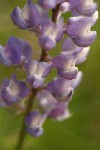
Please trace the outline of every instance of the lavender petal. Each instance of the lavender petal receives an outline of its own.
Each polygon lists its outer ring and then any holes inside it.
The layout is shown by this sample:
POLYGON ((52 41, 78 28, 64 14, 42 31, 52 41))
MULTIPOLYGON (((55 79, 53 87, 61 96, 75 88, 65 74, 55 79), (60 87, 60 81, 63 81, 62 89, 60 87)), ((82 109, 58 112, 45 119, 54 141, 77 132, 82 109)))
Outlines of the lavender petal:
POLYGON ((17 6, 13 11, 11 15, 11 18, 13 22, 18 28, 23 29, 27 29, 28 27, 28 25, 25 21, 22 14, 22 10, 17 6))

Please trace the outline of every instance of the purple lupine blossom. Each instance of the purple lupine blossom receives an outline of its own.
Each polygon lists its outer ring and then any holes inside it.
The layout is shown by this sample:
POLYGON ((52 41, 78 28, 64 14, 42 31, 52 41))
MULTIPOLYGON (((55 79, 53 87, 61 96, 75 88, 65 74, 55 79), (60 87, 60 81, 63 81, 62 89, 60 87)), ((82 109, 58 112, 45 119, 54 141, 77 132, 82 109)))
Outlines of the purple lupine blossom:
POLYGON ((72 81, 71 80, 67 80, 63 78, 59 77, 55 79, 53 79, 55 80, 49 83, 47 88, 49 92, 53 94, 55 97, 57 99, 61 101, 61 100, 65 101, 69 101, 71 98, 73 93, 73 89, 70 85, 72 81))
POLYGON ((10 37, 5 47, 1 46, 0 47, 0 63, 7 65, 15 65, 22 64, 20 63, 26 62, 30 60, 31 60, 32 52, 32 50, 29 44, 26 42, 24 40, 13 37, 10 37))
POLYGON ((31 28, 34 30, 35 28, 39 27, 39 26, 41 22, 41 18, 37 8, 33 2, 31 1, 33 0, 28 0, 27 4, 26 4, 22 10, 17 6, 13 11, 11 15, 12 20, 15 25, 19 27, 18 28, 22 29, 26 29, 31 28))
POLYGON ((95 13, 91 16, 87 16, 89 17, 84 16, 72 17, 68 19, 67 30, 68 31, 66 31, 69 36, 75 43, 77 45, 81 47, 86 47, 92 44, 94 41, 96 37, 96 31, 92 31, 90 30, 91 28, 95 23, 98 18, 98 13, 96 10, 95 13))
POLYGON ((26 131, 31 135, 37 137, 43 134, 43 123, 47 118, 51 118, 60 121, 70 117, 71 115, 68 107, 74 93, 75 88, 78 86, 82 78, 83 74, 78 68, 78 64, 85 61, 90 50, 90 46, 96 38, 96 31, 91 30, 92 27, 96 22, 98 18, 97 4, 92 0, 38 0, 37 4, 33 4, 32 0, 28 0, 26 4, 22 10, 18 6, 12 11, 11 18, 14 24, 19 28, 24 30, 28 29, 33 32, 37 36, 39 45, 42 50, 41 55, 39 60, 32 59, 32 50, 28 43, 23 40, 14 37, 10 37, 5 47, 0 44, 0 64, 8 66, 12 65, 17 66, 21 66, 21 68, 26 74, 26 78, 23 82, 16 79, 16 75, 12 75, 11 79, 5 79, 0 87, 0 107, 11 106, 16 103, 23 99, 28 101, 25 104, 26 108, 26 117, 25 121, 26 127, 26 131), (55 52, 55 56, 49 57, 49 50, 55 48, 58 42, 62 42, 61 51, 59 54, 55 52), (52 79, 48 82, 48 77, 53 70, 56 69, 57 73, 52 79), (62 14, 67 14, 67 12, 71 12, 72 16, 68 18, 65 22, 62 14), (32 99, 37 104, 33 106, 32 103, 29 110, 29 104, 27 107, 27 103, 31 104, 30 103, 32 99), (52 9, 52 14, 50 17, 50 12, 52 9), (28 107, 28 113, 27 111, 28 107))
POLYGON ((50 92, 46 89, 42 90, 37 94, 38 103, 39 105, 45 113, 50 113, 52 110, 53 109, 55 108, 57 101, 54 96, 53 96, 51 92, 50 92))
POLYGON ((46 90, 42 90, 38 95, 37 97, 39 100, 39 104, 41 108, 42 108, 45 113, 48 113, 48 116, 51 118, 55 119, 59 121, 66 119, 66 118, 70 117, 70 113, 68 109, 68 105, 69 103, 68 99, 67 101, 57 101, 59 100, 55 99, 55 96, 50 93, 50 92, 46 90))
POLYGON ((87 47, 83 48, 85 47, 80 47, 75 44, 71 39, 72 38, 66 38, 63 43, 62 45, 62 49, 64 53, 65 51, 67 55, 72 55, 76 53, 77 60, 76 63, 77 64, 84 62, 86 59, 90 49, 90 47, 87 47))
POLYGON ((85 16, 90 16, 90 15, 94 14, 94 13, 98 6, 96 2, 93 2, 93 0, 70 0, 69 3, 70 3, 71 11, 74 16, 84 15, 85 16))
POLYGON ((52 65, 46 62, 39 62, 35 60, 33 60, 25 64, 25 69, 27 73, 28 77, 27 79, 30 84, 35 88, 42 86, 44 82, 45 77, 49 74, 52 68, 52 65))
POLYGON ((18 101, 27 96, 29 96, 27 95, 31 92, 30 91, 29 89, 23 81, 19 81, 17 80, 15 75, 13 75, 10 80, 6 79, 4 81, 2 85, 1 84, 0 93, 0 106, 8 106, 18 101))
POLYGON ((80 47, 75 44, 72 40, 72 39, 68 37, 69 38, 65 38, 62 44, 62 51, 67 53, 69 55, 75 52, 79 52, 82 51, 83 47, 80 47))
POLYGON ((56 24, 49 20, 44 20, 44 21, 41 26, 42 30, 41 28, 41 32, 39 38, 39 42, 41 47, 45 50, 46 48, 46 50, 50 50, 56 46, 56 42, 62 37, 62 25, 60 24, 56 24))
POLYGON ((71 114, 68 109, 67 107, 68 103, 64 102, 57 102, 56 107, 53 109, 52 110, 49 114, 49 117, 53 118, 59 121, 62 121, 70 117, 71 115, 71 114))
POLYGON ((42 126, 47 116, 47 114, 41 114, 36 110, 32 111, 34 112, 29 113, 26 117, 25 124, 26 122, 27 129, 26 127, 27 133, 28 131, 30 135, 37 137, 43 134, 44 131, 43 130, 42 126))
POLYGON ((52 94, 46 90, 42 90, 38 95, 38 97, 37 97, 39 100, 39 104, 41 108, 42 108, 45 113, 49 113, 48 114, 49 117, 60 121, 61 120, 65 119, 68 115, 67 111, 68 112, 66 107, 68 104, 68 102, 58 102, 52 94))
POLYGON ((61 53, 61 54, 57 56, 52 60, 53 64, 54 67, 57 68, 58 72, 58 75, 62 77, 63 78, 71 80, 72 79, 76 78, 78 72, 78 68, 74 66, 76 65, 75 64, 77 59, 77 53, 73 53, 72 55, 68 55, 66 54, 68 53, 65 52, 61 53))

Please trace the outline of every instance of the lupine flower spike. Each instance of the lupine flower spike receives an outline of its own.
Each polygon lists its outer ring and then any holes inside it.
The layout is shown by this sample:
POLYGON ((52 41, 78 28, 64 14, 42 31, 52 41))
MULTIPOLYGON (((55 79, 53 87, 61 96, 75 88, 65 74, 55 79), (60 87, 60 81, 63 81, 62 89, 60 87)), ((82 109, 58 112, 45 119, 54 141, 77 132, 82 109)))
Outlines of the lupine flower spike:
POLYGON ((37 137, 41 136, 44 132, 43 125, 47 118, 51 118, 58 121, 62 121, 67 118, 71 117, 71 114, 68 107, 74 93, 74 89, 78 86, 82 78, 83 74, 78 68, 78 64, 85 61, 90 50, 90 45, 95 41, 96 37, 96 31, 92 31, 92 27, 96 22, 98 18, 97 4, 92 0, 38 0, 36 5, 32 0, 28 0, 24 7, 22 9, 18 6, 12 11, 11 16, 12 21, 18 28, 31 31, 36 35, 38 39, 38 43, 42 50, 41 55, 39 60, 33 59, 32 54, 32 49, 30 45, 25 41, 12 36, 8 40, 7 44, 4 46, 0 45, 0 64, 2 65, 9 66, 13 65, 16 69, 18 65, 25 72, 26 78, 22 81, 17 79, 16 75, 12 75, 11 79, 4 79, 0 87, 0 107, 10 107, 19 103, 19 106, 23 100, 25 108, 25 118, 24 122, 26 127, 26 131, 32 136, 37 137), (62 41, 61 52, 53 57, 49 56, 49 52, 56 47, 57 43, 62 41), (48 82, 47 78, 50 74, 53 68, 55 68, 58 74, 55 76, 48 82), (63 14, 66 15, 69 11, 73 15, 65 20, 64 21, 63 14), (52 11, 52 15, 50 17, 50 10, 52 11), (36 105, 33 104, 36 102, 36 105))

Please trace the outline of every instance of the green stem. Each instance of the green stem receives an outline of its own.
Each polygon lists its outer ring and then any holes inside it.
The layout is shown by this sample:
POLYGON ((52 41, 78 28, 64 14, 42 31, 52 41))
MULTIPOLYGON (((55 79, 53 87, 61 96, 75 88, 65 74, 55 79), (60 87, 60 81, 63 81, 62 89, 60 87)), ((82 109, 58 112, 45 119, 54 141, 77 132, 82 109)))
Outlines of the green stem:
POLYGON ((27 106, 26 110, 23 121, 20 133, 17 146, 16 146, 15 150, 22 150, 24 144, 24 140, 26 136, 26 129, 25 131, 26 128, 25 123, 25 119, 28 113, 31 112, 33 104, 34 99, 37 93, 37 89, 32 89, 32 93, 28 101, 29 101, 27 106))

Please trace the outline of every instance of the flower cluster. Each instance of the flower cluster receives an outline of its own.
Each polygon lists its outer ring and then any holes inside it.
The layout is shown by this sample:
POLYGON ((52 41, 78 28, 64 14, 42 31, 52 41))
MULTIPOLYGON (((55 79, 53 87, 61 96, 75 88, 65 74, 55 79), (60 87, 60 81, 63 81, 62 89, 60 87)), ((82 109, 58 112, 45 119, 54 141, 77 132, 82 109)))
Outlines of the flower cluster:
POLYGON ((16 79, 16 75, 12 75, 11 80, 5 79, 0 88, 0 107, 4 107, 19 103, 20 105, 20 100, 25 101, 25 105, 27 105, 26 101, 29 102, 31 98, 35 101, 37 105, 31 106, 29 111, 27 113, 25 122, 27 131, 30 135, 35 136, 39 136, 43 134, 43 130, 42 126, 46 118, 52 118, 56 120, 61 121, 71 116, 71 115, 68 109, 68 105, 73 96, 74 90, 80 82, 82 78, 82 72, 78 70, 77 65, 85 61, 90 50, 90 46, 94 41, 96 37, 96 31, 91 31, 91 28, 95 23, 98 18, 97 3, 93 2, 93 0, 38 0, 37 4, 33 4, 32 0, 28 0, 28 1, 22 10, 17 6, 11 14, 11 18, 14 24, 19 28, 24 30, 28 30, 35 34, 38 38, 38 42, 42 50, 41 55, 39 60, 33 60, 32 55, 32 49, 29 44, 25 41, 21 39, 14 37, 10 37, 7 43, 4 47, 0 45, 0 63, 9 66, 11 65, 18 66, 25 72, 27 77, 25 81, 19 81, 16 79), (56 47, 57 43, 63 40, 61 53, 53 58, 48 55, 50 50, 56 47), (57 74, 48 84, 45 79, 50 73, 53 68, 57 69, 57 74), (73 15, 64 22, 63 15, 69 12, 73 15), (50 18, 49 12, 52 11, 52 15, 50 18), (67 37, 64 39, 65 35, 67 37), (33 99, 35 95, 35 100, 33 99))

